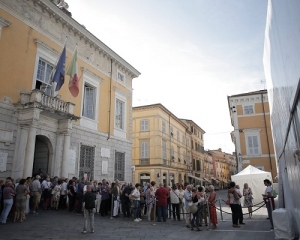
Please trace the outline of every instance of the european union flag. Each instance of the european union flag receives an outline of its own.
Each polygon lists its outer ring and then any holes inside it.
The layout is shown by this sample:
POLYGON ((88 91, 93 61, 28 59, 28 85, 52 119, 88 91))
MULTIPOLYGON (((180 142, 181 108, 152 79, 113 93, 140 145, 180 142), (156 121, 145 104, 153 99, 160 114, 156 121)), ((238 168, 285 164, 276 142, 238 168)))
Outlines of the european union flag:
POLYGON ((57 83, 55 90, 55 91, 59 91, 63 84, 64 84, 65 76, 65 70, 66 52, 66 46, 65 46, 60 57, 56 67, 55 73, 53 77, 52 81, 57 83))

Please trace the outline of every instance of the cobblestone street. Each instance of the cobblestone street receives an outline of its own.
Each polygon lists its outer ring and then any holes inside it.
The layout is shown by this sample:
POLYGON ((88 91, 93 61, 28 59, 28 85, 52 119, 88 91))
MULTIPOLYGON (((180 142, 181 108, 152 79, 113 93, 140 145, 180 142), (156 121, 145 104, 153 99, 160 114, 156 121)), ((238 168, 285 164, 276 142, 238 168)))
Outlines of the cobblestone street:
MULTIPOLYGON (((225 240, 237 239, 242 240, 268 240, 274 239, 274 232, 270 230, 270 222, 266 219, 267 213, 264 207, 253 213, 253 218, 249 219, 245 214, 245 225, 238 229, 232 228, 231 215, 224 214, 224 222, 221 221, 220 213, 218 211, 218 228, 214 230, 208 230, 207 227, 203 227, 201 232, 192 231, 185 227, 184 221, 175 221, 169 218, 166 223, 161 222, 157 223, 149 222, 144 219, 141 222, 137 223, 132 220, 125 220, 121 217, 114 219, 110 219, 110 217, 100 217, 100 215, 95 215, 95 233, 86 232, 88 234, 82 234, 83 222, 83 216, 79 216, 66 210, 57 211, 49 210, 40 210, 38 215, 29 214, 25 222, 21 223, 12 223, 10 216, 8 225, 0 225, 0 239, 73 239, 156 239, 194 239, 225 240)), ((232 212, 226 205, 222 204, 222 209, 227 212, 232 212)), ((219 191, 219 195, 223 195, 223 191, 219 191)))

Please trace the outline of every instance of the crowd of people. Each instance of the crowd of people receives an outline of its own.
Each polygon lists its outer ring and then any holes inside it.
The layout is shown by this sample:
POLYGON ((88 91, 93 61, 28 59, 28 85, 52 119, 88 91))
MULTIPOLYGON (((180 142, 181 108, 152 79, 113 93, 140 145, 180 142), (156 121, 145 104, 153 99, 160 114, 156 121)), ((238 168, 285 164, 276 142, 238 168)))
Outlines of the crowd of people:
MULTIPOLYGON (((74 177, 70 179, 55 177, 51 177, 47 174, 40 173, 33 178, 29 177, 25 179, 21 179, 15 180, 9 177, 5 182, 0 181, 0 210, 1 214, 0 219, 0 224, 5 224, 10 213, 13 217, 13 222, 23 222, 29 213, 38 214, 42 210, 53 210, 58 211, 66 208, 70 213, 74 213, 85 216, 85 223, 84 232, 86 232, 86 227, 89 223, 92 232, 94 231, 93 224, 94 214, 98 214, 103 217, 108 216, 109 212, 114 219, 122 215, 125 219, 132 218, 134 222, 141 222, 143 217, 149 221, 155 220, 159 222, 164 222, 172 218, 178 221, 185 220, 186 226, 193 230, 201 231, 200 227, 204 224, 207 226, 208 209, 206 203, 208 200, 213 206, 215 198, 215 193, 210 185, 211 194, 207 197, 204 186, 196 188, 191 185, 174 184, 170 188, 161 183, 157 185, 154 181, 146 183, 143 187, 139 184, 122 184, 117 180, 109 184, 104 178, 101 182, 95 181, 91 181, 87 182, 84 178, 80 179, 74 177), (93 201, 93 204, 86 204, 88 194, 93 201)), ((214 207, 210 213, 212 217, 213 228, 215 228, 217 223, 217 215, 214 207)))
MULTIPOLYGON (((160 183, 158 185, 153 181, 147 183, 143 186, 139 184, 126 183, 122 184, 117 180, 109 184, 104 178, 101 182, 95 181, 86 181, 85 178, 79 179, 75 177, 71 179, 54 177, 52 178, 47 174, 43 175, 42 173, 33 178, 21 179, 15 181, 11 178, 7 178, 4 184, 0 179, 0 196, 1 200, 0 211, 1 209, 0 223, 5 225, 10 212, 13 217, 13 222, 24 222, 28 213, 38 214, 40 209, 49 210, 49 209, 56 210, 67 209, 70 213, 74 212, 80 215, 84 215, 85 220, 83 233, 86 233, 89 224, 91 232, 94 232, 94 214, 98 214, 103 217, 108 216, 109 211, 113 218, 117 218, 122 214, 123 218, 127 219, 132 218, 134 222, 141 222, 143 217, 149 221, 166 222, 168 218, 179 221, 184 220, 186 227, 192 230, 201 231, 201 226, 208 226, 208 217, 210 217, 211 227, 213 229, 217 228, 216 197, 216 193, 213 185, 208 186, 209 194, 206 193, 205 187, 201 186, 195 187, 191 185, 174 184, 170 187, 160 183)), ((252 215, 253 198, 252 191, 246 182, 241 193, 239 186, 231 181, 228 191, 228 199, 230 207, 232 211, 232 219, 233 227, 239 227, 244 224, 242 208, 240 199, 244 195, 244 206, 248 208, 249 216, 251 219, 252 215)), ((263 198, 268 199, 272 194, 272 190, 270 181, 265 180, 265 184, 267 188, 263 198)), ((273 229, 271 209, 272 202, 266 201, 270 221, 273 229)))

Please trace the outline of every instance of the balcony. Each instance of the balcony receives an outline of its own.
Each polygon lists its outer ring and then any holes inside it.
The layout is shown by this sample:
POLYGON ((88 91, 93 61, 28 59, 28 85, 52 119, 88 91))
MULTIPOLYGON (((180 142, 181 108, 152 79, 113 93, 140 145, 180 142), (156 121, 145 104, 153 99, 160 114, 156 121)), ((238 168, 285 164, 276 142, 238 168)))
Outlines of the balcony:
POLYGON ((52 97, 37 89, 35 89, 30 92, 21 92, 21 102, 20 100, 21 105, 25 108, 37 108, 42 110, 50 115, 55 116, 59 119, 68 118, 75 120, 79 120, 79 117, 74 116, 74 110, 75 104, 74 104, 70 102, 66 102, 56 97, 52 97))
POLYGON ((167 160, 168 159, 155 158, 157 159, 151 158, 145 158, 143 159, 137 159, 133 160, 133 165, 138 166, 161 166, 170 167, 178 169, 188 170, 188 165, 186 164, 173 161, 167 160))

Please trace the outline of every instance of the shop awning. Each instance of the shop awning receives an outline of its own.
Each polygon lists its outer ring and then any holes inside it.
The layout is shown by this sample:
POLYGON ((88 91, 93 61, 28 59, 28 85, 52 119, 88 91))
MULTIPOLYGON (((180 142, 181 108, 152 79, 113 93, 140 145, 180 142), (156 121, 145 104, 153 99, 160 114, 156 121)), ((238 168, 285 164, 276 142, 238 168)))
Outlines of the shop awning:
POLYGON ((204 179, 196 177, 193 175, 189 174, 188 177, 190 177, 200 181, 204 181, 202 180, 204 179))
POLYGON ((209 179, 203 178, 204 180, 205 181, 209 183, 210 185, 211 183, 211 181, 207 180, 209 179))

